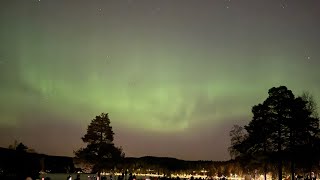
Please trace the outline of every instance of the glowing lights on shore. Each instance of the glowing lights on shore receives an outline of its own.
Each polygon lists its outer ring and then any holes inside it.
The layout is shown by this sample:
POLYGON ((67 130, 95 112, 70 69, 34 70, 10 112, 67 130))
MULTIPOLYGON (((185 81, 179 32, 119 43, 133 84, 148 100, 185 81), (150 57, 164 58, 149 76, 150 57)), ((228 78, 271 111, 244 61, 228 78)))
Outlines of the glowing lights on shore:
MULTIPOLYGON (((184 179, 191 179, 191 177, 195 178, 196 179, 210 179, 208 178, 215 179, 219 179, 222 177, 215 176, 211 177, 206 175, 202 175, 196 174, 195 175, 189 174, 171 174, 171 178, 176 178, 178 177, 184 179)), ((163 177, 166 175, 162 174, 158 174, 144 173, 132 173, 137 177, 146 177, 144 178, 149 179, 151 177, 163 177)), ((120 176, 123 174, 121 173, 112 173, 102 172, 101 175, 106 176, 111 176, 109 175, 116 176, 120 176)), ((239 175, 234 174, 234 176, 227 177, 228 179, 229 180, 243 180, 244 178, 237 176, 239 175)), ((205 173, 209 171, 203 170, 202 173, 205 173)))

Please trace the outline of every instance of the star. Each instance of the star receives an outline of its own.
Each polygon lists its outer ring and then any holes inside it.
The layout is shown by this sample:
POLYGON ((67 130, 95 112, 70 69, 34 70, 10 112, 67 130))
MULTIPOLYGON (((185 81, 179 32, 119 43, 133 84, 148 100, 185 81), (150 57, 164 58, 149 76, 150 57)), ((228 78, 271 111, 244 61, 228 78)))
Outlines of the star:
POLYGON ((280 8, 284 8, 283 9, 287 7, 287 3, 286 0, 283 0, 280 5, 282 7, 280 8))
POLYGON ((106 58, 106 62, 109 63, 110 57, 111 56, 107 56, 106 58))

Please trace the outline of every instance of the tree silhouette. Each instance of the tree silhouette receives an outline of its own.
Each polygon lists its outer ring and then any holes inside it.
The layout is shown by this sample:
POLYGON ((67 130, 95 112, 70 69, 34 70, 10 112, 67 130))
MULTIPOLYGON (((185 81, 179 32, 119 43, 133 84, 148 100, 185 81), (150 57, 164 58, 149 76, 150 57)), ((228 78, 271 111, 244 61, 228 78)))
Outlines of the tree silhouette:
POLYGON ((113 142, 114 138, 114 133, 110 124, 110 120, 108 114, 102 113, 101 115, 97 116, 92 120, 87 129, 87 133, 82 137, 83 142, 87 144, 86 148, 81 148, 77 151, 75 153, 76 158, 94 165, 92 170, 95 174, 97 171, 100 175, 101 170, 108 168, 113 168, 115 165, 117 163, 124 158, 124 154, 121 147, 115 147, 113 142))
POLYGON ((290 113, 292 112, 291 105, 294 104, 294 96, 291 90, 288 90, 284 85, 279 87, 275 87, 271 88, 268 92, 269 96, 263 104, 268 107, 268 111, 266 119, 270 119, 270 123, 271 127, 265 127, 270 129, 271 139, 270 137, 271 143, 271 147, 273 148, 273 152, 276 152, 276 157, 278 164, 278 179, 282 179, 282 173, 283 155, 284 157, 283 151, 286 141, 286 126, 285 122, 291 118, 290 113))
MULTIPOLYGON (((320 135, 319 120, 319 116, 317 110, 317 105, 315 101, 313 96, 308 92, 304 92, 301 96, 301 100, 305 105, 306 110, 309 116, 304 118, 305 119, 307 123, 302 126, 297 125, 300 129, 300 130, 303 134, 299 133, 304 137, 308 137, 304 139, 299 139, 300 141, 302 140, 297 148, 296 153, 297 154, 302 154, 301 158, 299 159, 298 160, 306 166, 308 166, 308 169, 311 177, 312 166, 314 165, 318 166, 318 165, 320 158, 320 135), (302 159, 304 161, 302 162, 301 161, 302 159)), ((299 157, 300 156, 295 156, 295 157, 299 157)))
POLYGON ((311 112, 311 117, 318 118, 319 118, 319 116, 317 110, 318 106, 314 99, 314 97, 308 92, 306 91, 302 93, 301 97, 306 103, 307 101, 306 107, 309 112, 311 112))
POLYGON ((230 154, 231 158, 235 158, 239 156, 240 154, 241 153, 234 148, 236 146, 237 146, 243 142, 243 141, 246 137, 245 130, 242 126, 236 125, 234 125, 232 129, 229 134, 229 135, 231 138, 231 145, 228 149, 228 150, 230 154))
POLYGON ((248 134, 247 137, 242 138, 242 142, 232 145, 231 150, 238 152, 238 156, 246 157, 257 162, 257 163, 264 164, 264 174, 266 179, 267 167, 267 160, 276 160, 278 165, 278 179, 282 179, 282 168, 284 160, 289 160, 290 164, 291 178, 294 178, 295 168, 295 163, 300 160, 298 157, 304 157, 301 159, 308 159, 310 162, 310 154, 314 158, 316 155, 317 143, 319 140, 318 136, 319 132, 319 120, 315 115, 315 103, 310 100, 309 96, 305 96, 305 98, 295 97, 293 93, 284 86, 270 88, 268 92, 269 96, 263 103, 252 107, 253 118, 245 128, 248 134))
POLYGON ((266 105, 262 104, 258 104, 252 108, 253 118, 252 120, 245 128, 250 135, 248 139, 247 140, 249 144, 253 144, 255 145, 248 149, 251 154, 256 156, 257 158, 258 156, 258 162, 261 162, 263 165, 264 177, 266 180, 267 168, 267 161, 269 158, 270 151, 272 151, 272 149, 270 149, 271 145, 271 138, 270 133, 271 135, 273 127, 272 122, 272 120, 268 114, 269 110, 269 109, 266 105))
POLYGON ((13 144, 9 145, 9 147, 7 148, 14 150, 20 151, 21 152, 36 153, 36 152, 35 150, 30 148, 21 142, 19 144, 17 140, 14 140, 13 144))
POLYGON ((22 143, 19 143, 16 148, 16 151, 23 152, 27 152, 28 148, 27 146, 22 143))

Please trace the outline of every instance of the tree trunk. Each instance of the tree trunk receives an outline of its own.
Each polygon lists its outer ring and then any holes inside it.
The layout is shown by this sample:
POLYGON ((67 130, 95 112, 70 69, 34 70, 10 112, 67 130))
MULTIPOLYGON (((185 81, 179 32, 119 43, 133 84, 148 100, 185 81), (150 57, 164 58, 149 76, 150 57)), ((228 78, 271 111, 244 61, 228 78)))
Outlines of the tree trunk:
POLYGON ((294 145, 295 147, 295 142, 294 137, 296 136, 292 129, 290 131, 290 144, 291 150, 290 154, 291 162, 290 168, 291 174, 291 180, 294 180, 295 178, 295 161, 294 157, 295 151, 294 145))
POLYGON ((281 150, 282 152, 281 143, 281 129, 279 126, 278 135, 278 139, 279 137, 278 142, 278 158, 277 156, 278 160, 278 179, 281 180, 282 180, 282 159, 281 155, 282 157, 281 150))
POLYGON ((282 161, 280 158, 278 161, 278 179, 281 180, 282 180, 282 161))
POLYGON ((267 171, 266 162, 264 165, 264 179, 267 180, 267 171))
MULTIPOLYGON (((264 180, 267 180, 267 158, 265 157, 264 159, 264 180)), ((266 146, 267 146, 265 142, 264 145, 264 157, 265 155, 266 157, 266 146)))
MULTIPOLYGON (((281 122, 278 122, 278 138, 277 136, 278 140, 277 145, 278 145, 277 150, 278 150, 277 154, 278 153, 278 179, 281 180, 282 180, 282 156, 281 158, 282 154, 281 152, 282 150, 282 146, 281 142, 282 144, 281 137, 282 133, 281 132, 281 122)), ((282 116, 283 115, 278 116, 281 117, 277 120, 281 120, 282 116)))
POLYGON ((291 180, 294 180, 295 178, 295 164, 293 159, 292 157, 291 164, 291 180))
POLYGON ((310 165, 309 166, 309 179, 311 179, 312 171, 312 166, 311 161, 309 161, 310 165))

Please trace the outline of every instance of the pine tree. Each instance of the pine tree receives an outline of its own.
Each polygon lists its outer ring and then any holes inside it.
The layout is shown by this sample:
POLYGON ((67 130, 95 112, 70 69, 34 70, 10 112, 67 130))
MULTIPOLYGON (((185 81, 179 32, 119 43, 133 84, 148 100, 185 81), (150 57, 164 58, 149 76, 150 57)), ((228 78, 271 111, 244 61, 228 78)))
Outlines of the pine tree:
POLYGON ((16 151, 23 152, 27 152, 28 148, 27 146, 22 143, 19 143, 16 148, 16 151))
POLYGON ((282 179, 282 168, 284 162, 290 162, 291 179, 293 179, 295 172, 295 167, 298 162, 306 160, 311 163, 308 165, 311 172, 313 162, 317 162, 319 157, 317 154, 319 147, 319 119, 316 112, 316 105, 313 100, 309 95, 305 95, 302 97, 295 97, 291 90, 288 89, 284 86, 270 88, 268 92, 269 95, 263 103, 257 105, 252 108, 253 117, 249 124, 244 129, 248 132, 247 137, 242 138, 241 141, 231 146, 231 149, 236 152, 236 155, 244 157, 251 161, 256 160, 264 165, 265 178, 266 178, 267 166, 267 160, 276 160, 278 165, 278 179, 282 179))
POLYGON ((110 124, 110 120, 108 114, 109 113, 102 113, 101 115, 97 116, 92 120, 87 129, 87 133, 81 138, 83 142, 87 144, 86 148, 82 148, 75 152, 76 158, 84 161, 93 165, 93 172, 96 173, 96 172, 100 173, 104 169, 108 168, 112 168, 124 157, 124 153, 122 152, 122 148, 116 147, 113 142, 114 138, 114 133, 110 124))

